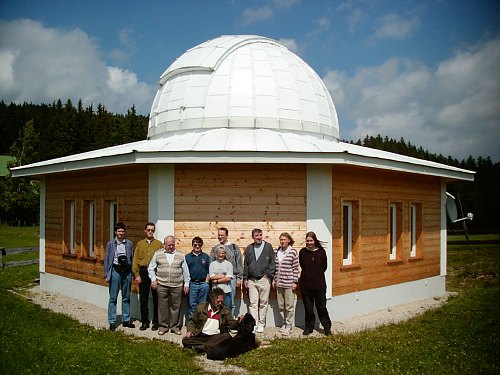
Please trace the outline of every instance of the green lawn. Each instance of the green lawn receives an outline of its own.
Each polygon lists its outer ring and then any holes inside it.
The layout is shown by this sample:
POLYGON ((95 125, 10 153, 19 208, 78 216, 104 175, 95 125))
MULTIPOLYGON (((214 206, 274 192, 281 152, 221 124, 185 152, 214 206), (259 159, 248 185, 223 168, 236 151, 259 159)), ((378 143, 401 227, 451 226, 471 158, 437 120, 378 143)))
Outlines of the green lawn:
POLYGON ((157 340, 145 340, 126 335, 117 331, 99 330, 80 324, 64 315, 43 309, 6 289, 28 286, 38 276, 37 265, 11 268, 0 271, 0 344, 0 374, 177 374, 201 374, 200 370, 193 364, 194 354, 174 344, 157 340))
MULTIPOLYGON (((498 281, 500 266, 500 245, 461 245, 448 247, 448 289, 459 293, 441 308, 404 323, 391 325, 353 335, 340 335, 303 340, 282 339, 273 341, 271 347, 253 351, 227 362, 247 369, 249 373, 270 374, 494 374, 500 373, 500 285, 498 281)), ((27 286, 38 276, 37 265, 7 269, 0 272, 0 374, 144 374, 195 374, 200 372, 194 364, 194 354, 173 344, 156 340, 151 341, 127 336, 122 333, 94 329, 76 322, 65 316, 42 309, 8 290, 27 286)))
MULTIPOLYGON (((473 241, 480 240, 500 240, 500 234, 471 234, 467 236, 469 240, 475 240, 473 241)), ((466 239, 465 235, 463 234, 459 234, 461 235, 448 235, 447 240, 450 241, 465 241, 466 239)))
POLYGON ((2 225, 0 225, 0 247, 9 248, 27 247, 38 246, 39 244, 39 228, 31 226, 32 227, 17 227, 2 225))
POLYGON ((276 340, 270 348, 250 352, 228 362, 262 374, 296 373, 305 374, 423 374, 500 374, 500 286, 498 280, 498 273, 500 269, 500 249, 498 245, 449 246, 448 258, 450 274, 447 280, 449 290, 458 291, 458 295, 441 308, 404 323, 391 325, 374 330, 352 335, 339 335, 328 338, 309 339, 305 342, 298 340, 276 340))

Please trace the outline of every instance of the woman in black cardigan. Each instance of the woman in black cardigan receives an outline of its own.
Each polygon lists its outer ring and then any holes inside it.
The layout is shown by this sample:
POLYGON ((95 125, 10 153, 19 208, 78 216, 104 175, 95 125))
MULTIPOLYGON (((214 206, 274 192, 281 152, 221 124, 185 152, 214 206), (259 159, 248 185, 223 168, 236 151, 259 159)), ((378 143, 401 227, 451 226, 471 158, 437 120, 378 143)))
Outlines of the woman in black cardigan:
POLYGON ((306 247, 302 248, 299 254, 299 262, 302 269, 299 284, 305 311, 305 326, 304 335, 312 334, 315 323, 314 305, 316 305, 319 320, 323 326, 325 335, 331 335, 331 322, 326 305, 326 289, 325 272, 327 268, 327 255, 321 241, 318 240, 314 232, 308 232, 306 235, 306 247))

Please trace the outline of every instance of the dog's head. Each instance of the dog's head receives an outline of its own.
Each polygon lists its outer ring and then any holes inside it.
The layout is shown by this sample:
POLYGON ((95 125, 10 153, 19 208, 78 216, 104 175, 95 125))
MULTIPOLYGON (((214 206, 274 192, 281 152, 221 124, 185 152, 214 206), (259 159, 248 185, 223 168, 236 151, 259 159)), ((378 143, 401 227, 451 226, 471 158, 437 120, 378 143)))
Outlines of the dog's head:
POLYGON ((250 313, 246 313, 241 321, 239 329, 240 332, 253 332, 256 322, 252 315, 250 313))

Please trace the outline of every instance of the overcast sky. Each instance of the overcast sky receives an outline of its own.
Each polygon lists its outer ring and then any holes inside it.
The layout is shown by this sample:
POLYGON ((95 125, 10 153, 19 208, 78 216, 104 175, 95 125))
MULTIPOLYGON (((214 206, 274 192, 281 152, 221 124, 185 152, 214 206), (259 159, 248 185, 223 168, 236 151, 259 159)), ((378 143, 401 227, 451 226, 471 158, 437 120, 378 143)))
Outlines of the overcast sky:
POLYGON ((500 160, 500 0, 433 0, 349 0, 199 1, 75 1, 1 0, 0 5, 0 99, 7 103, 14 102, 50 103, 58 99, 104 104, 109 111, 122 114, 134 104, 139 114, 148 115, 156 91, 159 77, 176 58, 190 48, 221 35, 236 34, 255 34, 278 40, 298 55, 316 71, 329 89, 339 116, 341 138, 348 141, 379 134, 408 141, 429 151, 462 159, 468 156, 491 156, 494 161, 500 160))

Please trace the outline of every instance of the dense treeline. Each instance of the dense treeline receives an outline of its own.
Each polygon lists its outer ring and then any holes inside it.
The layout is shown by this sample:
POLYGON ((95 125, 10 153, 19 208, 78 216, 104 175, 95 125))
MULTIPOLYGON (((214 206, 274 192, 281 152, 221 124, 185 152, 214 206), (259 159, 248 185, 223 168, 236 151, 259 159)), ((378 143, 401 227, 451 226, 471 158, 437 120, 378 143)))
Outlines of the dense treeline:
MULTIPOLYGON (((76 106, 69 100, 64 104, 59 100, 50 105, 18 104, 0 102, 0 126, 3 135, 0 139, 0 154, 11 155, 17 159, 14 165, 23 165, 35 162, 145 139, 147 135, 147 117, 136 114, 135 107, 130 108, 125 115, 109 113, 100 103, 95 111, 92 105, 83 108, 81 99, 76 106)), ((461 162, 453 157, 433 154, 404 140, 395 140, 380 136, 368 136, 354 143, 358 145, 383 150, 475 171, 475 181, 449 184, 448 191, 459 199, 459 213, 461 204, 463 213, 474 212, 474 221, 465 223, 470 229, 500 233, 500 201, 495 194, 500 183, 500 163, 493 163, 489 157, 469 157, 461 162)), ((0 220, 4 222, 29 224, 38 222, 38 184, 20 179, 7 178, 0 182, 0 220)), ((450 224, 450 229, 461 229, 463 223, 450 224)))
POLYGON ((109 113, 104 106, 99 103, 95 111, 92 105, 83 108, 81 99, 76 106, 69 100, 63 105, 60 99, 51 105, 17 104, 6 105, 2 100, 0 104, 0 125, 3 135, 0 139, 0 155, 15 155, 10 148, 15 144, 22 141, 26 135, 30 136, 31 145, 36 151, 34 155, 30 155, 29 162, 33 162, 55 158, 145 139, 147 135, 147 117, 137 115, 134 107, 128 110, 126 115, 109 113))
POLYGON ((493 163, 489 156, 485 158, 480 156, 476 158, 470 156, 464 160, 460 161, 453 157, 433 154, 420 147, 416 147, 402 138, 398 141, 379 135, 375 137, 367 136, 362 140, 358 140, 355 144, 436 162, 469 170, 476 172, 473 182, 460 182, 449 184, 447 190, 457 198, 458 215, 466 215, 469 211, 475 215, 473 221, 462 222, 448 225, 450 229, 462 229, 464 224, 470 229, 477 232, 500 233, 500 200, 497 193, 500 182, 500 162, 493 163))
MULTIPOLYGON (((13 156, 15 160, 9 167, 22 165, 126 143, 146 139, 148 118, 137 114, 134 107, 130 108, 125 115, 109 113, 103 105, 99 104, 95 111, 92 105, 83 108, 81 99, 75 107, 69 99, 64 105, 59 100, 51 105, 17 104, 6 105, 2 100, 0 104, 0 128, 2 132, 0 139, 0 154, 13 156)), ((13 179, 9 177, 0 180, 0 222, 18 225, 29 225, 38 223, 39 217, 39 182, 22 179, 13 179)))

